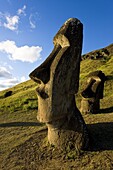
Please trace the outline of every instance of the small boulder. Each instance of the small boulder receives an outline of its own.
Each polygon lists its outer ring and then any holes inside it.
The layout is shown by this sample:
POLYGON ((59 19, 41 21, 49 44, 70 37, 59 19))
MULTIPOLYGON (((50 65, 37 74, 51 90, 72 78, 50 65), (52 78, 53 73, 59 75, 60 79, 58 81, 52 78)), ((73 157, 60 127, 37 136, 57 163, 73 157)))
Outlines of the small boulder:
POLYGON ((5 98, 11 96, 12 95, 12 91, 7 91, 4 95, 5 98))

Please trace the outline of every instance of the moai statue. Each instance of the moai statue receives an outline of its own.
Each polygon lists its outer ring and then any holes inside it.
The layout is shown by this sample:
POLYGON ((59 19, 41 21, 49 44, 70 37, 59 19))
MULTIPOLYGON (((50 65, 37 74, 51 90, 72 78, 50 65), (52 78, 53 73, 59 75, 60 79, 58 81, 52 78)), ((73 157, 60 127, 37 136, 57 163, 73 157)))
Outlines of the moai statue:
POLYGON ((38 97, 38 113, 37 117, 40 122, 46 123, 48 130, 48 139, 49 143, 55 146, 64 150, 68 147, 77 149, 75 150, 86 149, 89 141, 87 129, 84 121, 79 111, 76 106, 75 99, 75 95, 78 91, 79 83, 79 75, 81 55, 82 46, 83 30, 83 25, 78 19, 72 18, 66 21, 55 36, 53 40, 54 48, 52 52, 46 60, 40 66, 30 73, 30 78, 37 82, 38 86, 36 90, 38 97))
POLYGON ((81 107, 80 111, 83 113, 87 114, 88 113, 98 113, 100 109, 100 99, 103 99, 104 81, 105 83, 106 78, 105 74, 101 71, 100 70, 92 72, 88 75, 87 84, 86 82, 86 87, 81 93, 82 96, 81 107))

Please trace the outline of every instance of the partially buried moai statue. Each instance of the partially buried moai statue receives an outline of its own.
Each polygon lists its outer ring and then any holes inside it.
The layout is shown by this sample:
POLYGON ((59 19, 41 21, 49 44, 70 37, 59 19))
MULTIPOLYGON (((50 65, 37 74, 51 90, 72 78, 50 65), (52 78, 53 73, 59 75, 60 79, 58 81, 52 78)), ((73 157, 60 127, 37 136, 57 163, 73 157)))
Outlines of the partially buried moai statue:
POLYGON ((75 99, 75 95, 78 91, 79 81, 79 75, 81 55, 82 46, 83 30, 83 25, 78 19, 72 18, 66 21, 55 36, 53 40, 54 48, 52 52, 46 60, 40 66, 30 73, 30 78, 37 82, 38 86, 36 90, 38 97, 38 113, 37 117, 40 122, 46 123, 48 130, 48 139, 49 143, 59 148, 64 149, 69 148, 74 148, 78 150, 87 148, 89 140, 88 135, 87 129, 84 121, 79 111, 76 106, 75 99))
POLYGON ((104 83, 106 79, 106 77, 104 73, 100 70, 96 70, 98 71, 91 72, 88 76, 87 82, 86 83, 86 87, 81 93, 82 97, 81 104, 81 108, 80 110, 81 112, 86 114, 87 113, 98 113, 100 109, 100 99, 103 99, 104 83))

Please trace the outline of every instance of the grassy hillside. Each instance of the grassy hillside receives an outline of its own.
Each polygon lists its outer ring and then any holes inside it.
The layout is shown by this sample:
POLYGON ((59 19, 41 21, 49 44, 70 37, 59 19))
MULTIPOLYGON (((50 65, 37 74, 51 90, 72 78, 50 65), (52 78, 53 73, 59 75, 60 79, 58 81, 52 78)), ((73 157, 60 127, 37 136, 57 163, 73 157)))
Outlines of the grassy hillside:
POLYGON ((37 85, 31 79, 25 82, 6 90, 0 92, 0 156, 0 160, 1 170, 39 170, 43 169, 50 170, 58 170, 62 169, 66 170, 94 170, 92 169, 101 170, 108 170, 113 169, 113 44, 109 45, 109 46, 102 49, 96 50, 82 56, 80 75, 80 85, 78 94, 76 95, 76 99, 78 108, 80 108, 81 95, 79 94, 85 85, 85 81, 89 73, 96 70, 102 70, 107 77, 107 81, 105 83, 104 93, 104 97, 101 101, 101 106, 100 113, 96 114, 88 114, 83 116, 88 128, 91 135, 92 143, 90 151, 82 152, 78 155, 73 151, 67 151, 65 154, 48 145, 46 137, 47 135, 47 130, 45 125, 39 123, 36 119, 37 112, 38 108, 37 96, 35 90, 37 85), (8 97, 4 97, 7 91, 12 91, 12 95, 8 97))

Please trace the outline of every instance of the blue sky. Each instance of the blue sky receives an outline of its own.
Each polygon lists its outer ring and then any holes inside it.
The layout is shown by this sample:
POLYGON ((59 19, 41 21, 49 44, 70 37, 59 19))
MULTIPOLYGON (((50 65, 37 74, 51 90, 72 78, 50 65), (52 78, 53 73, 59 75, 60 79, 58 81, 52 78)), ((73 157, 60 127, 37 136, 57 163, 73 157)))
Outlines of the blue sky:
POLYGON ((82 52, 83 54, 96 49, 101 48, 113 43, 113 0, 59 0, 0 0, 1 3, 0 8, 0 90, 13 86, 21 82, 29 79, 28 74, 35 68, 43 62, 49 55, 53 48, 53 43, 52 39, 56 33, 65 21, 70 18, 78 18, 82 22, 84 27, 83 38, 83 48, 82 52))

